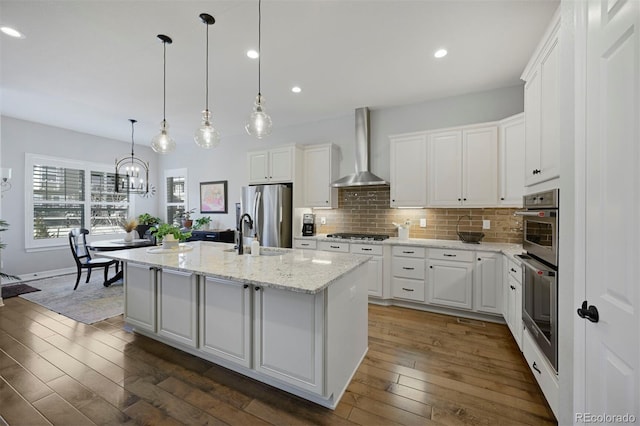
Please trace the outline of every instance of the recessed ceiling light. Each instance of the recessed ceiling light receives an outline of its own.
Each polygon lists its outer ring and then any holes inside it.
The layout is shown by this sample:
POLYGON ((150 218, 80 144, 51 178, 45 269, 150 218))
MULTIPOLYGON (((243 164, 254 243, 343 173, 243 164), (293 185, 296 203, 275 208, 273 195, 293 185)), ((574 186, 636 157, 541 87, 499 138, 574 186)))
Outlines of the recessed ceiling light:
POLYGON ((16 38, 25 38, 25 36, 17 30, 13 28, 9 27, 0 27, 0 31, 9 36, 16 38))
POLYGON ((434 53, 434 57, 437 58, 441 58, 447 55, 447 53, 448 53, 446 49, 439 49, 434 53))
POLYGON ((303 90, 298 86, 295 86, 291 88, 291 91, 294 93, 299 93, 303 90))
POLYGON ((247 53, 246 53, 249 58, 254 59, 255 59, 259 57, 259 53, 255 50, 251 49, 252 50, 248 50, 247 53))

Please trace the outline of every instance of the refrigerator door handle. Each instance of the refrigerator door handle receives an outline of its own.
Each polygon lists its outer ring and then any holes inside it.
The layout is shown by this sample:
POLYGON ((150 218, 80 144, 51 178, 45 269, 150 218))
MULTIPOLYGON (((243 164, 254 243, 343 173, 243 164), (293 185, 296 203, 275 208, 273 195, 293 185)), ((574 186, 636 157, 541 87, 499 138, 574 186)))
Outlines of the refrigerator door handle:
POLYGON ((256 193, 254 205, 254 215, 252 219, 253 219, 254 223, 254 235, 257 235, 258 233, 259 218, 258 217, 259 205, 261 201, 261 199, 262 193, 257 191, 256 192, 256 193))

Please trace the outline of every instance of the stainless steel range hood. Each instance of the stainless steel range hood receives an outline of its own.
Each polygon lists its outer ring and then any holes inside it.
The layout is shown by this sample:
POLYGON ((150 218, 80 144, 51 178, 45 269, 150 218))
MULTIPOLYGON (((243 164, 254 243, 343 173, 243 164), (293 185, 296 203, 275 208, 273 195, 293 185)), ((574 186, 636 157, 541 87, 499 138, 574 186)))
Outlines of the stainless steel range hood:
POLYGON ((356 109, 355 114, 355 173, 343 177, 331 183, 331 187, 345 187, 362 186, 385 185, 390 185, 387 181, 369 172, 369 147, 370 143, 369 134, 369 109, 366 107, 356 109))

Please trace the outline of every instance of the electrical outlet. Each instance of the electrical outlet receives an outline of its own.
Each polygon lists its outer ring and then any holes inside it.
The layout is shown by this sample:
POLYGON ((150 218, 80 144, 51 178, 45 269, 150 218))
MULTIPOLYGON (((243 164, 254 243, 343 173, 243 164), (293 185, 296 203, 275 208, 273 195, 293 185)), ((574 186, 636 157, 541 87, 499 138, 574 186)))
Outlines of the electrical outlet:
POLYGON ((427 225, 427 219, 425 218, 421 218, 420 221, 419 225, 421 228, 425 228, 427 225))
POLYGON ((483 220, 483 224, 482 229, 490 229, 490 220, 483 220))
POLYGON ((326 217, 321 217, 320 220, 321 225, 326 225, 326 217))

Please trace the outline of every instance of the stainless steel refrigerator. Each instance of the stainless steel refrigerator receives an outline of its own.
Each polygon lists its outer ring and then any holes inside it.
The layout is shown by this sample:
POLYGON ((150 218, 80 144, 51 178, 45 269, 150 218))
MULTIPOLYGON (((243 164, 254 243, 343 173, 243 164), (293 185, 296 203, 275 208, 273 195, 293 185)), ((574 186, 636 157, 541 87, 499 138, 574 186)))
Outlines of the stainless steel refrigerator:
POLYGON ((261 246, 270 247, 292 247, 292 190, 290 186, 279 184, 262 185, 243 187, 240 208, 241 214, 248 213, 253 221, 253 229, 249 229, 247 224, 243 223, 243 237, 245 245, 249 245, 257 232, 261 246))

